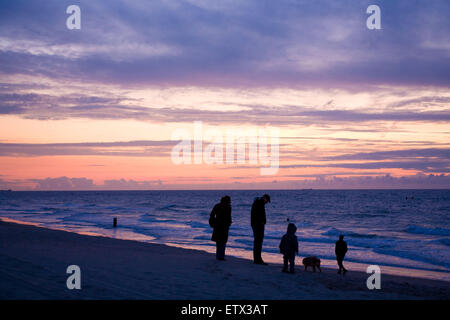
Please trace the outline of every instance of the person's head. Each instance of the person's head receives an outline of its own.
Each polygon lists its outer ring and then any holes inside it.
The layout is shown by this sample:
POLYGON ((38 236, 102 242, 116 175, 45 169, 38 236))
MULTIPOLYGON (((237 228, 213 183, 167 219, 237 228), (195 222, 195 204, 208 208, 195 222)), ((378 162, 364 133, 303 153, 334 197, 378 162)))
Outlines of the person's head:
POLYGON ((270 202, 270 196, 268 194, 264 194, 262 197, 263 200, 265 204, 269 202, 270 202))
POLYGON ((227 194, 225 197, 224 195, 221 199, 221 203, 229 204, 231 203, 231 199, 227 194))
POLYGON ((341 241, 344 239, 344 235, 340 235, 339 237, 339 241, 340 239, 341 241))
POLYGON ((297 228, 294 223, 289 223, 287 229, 287 233, 294 234, 295 234, 295 233, 297 229, 297 228))

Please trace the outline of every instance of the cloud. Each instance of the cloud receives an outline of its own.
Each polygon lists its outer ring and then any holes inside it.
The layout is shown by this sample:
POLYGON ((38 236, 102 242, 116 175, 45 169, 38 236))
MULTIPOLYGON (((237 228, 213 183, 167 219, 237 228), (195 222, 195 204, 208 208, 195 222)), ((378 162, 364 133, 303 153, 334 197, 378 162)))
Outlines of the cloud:
POLYGON ((164 183, 160 180, 146 181, 136 181, 132 179, 128 180, 124 179, 116 179, 114 180, 105 180, 103 186, 100 186, 100 188, 104 188, 108 190, 127 190, 152 189, 159 186, 160 188, 163 184, 164 183))
POLYGON ((83 177, 81 178, 74 178, 64 177, 40 179, 20 180, 9 181, 0 179, 0 189, 26 190, 137 190, 152 190, 165 189, 170 190, 193 189, 216 189, 220 190, 236 188, 236 183, 238 183, 240 189, 299 189, 303 188, 326 189, 442 189, 450 189, 450 174, 433 175, 418 174, 410 176, 394 177, 388 174, 384 175, 370 176, 361 176, 343 177, 331 175, 328 176, 320 175, 308 177, 314 179, 296 179, 292 180, 278 179, 267 182, 254 181, 254 177, 252 177, 253 182, 247 182, 245 178, 233 177, 229 181, 221 182, 216 182, 207 178, 199 179, 194 182, 164 183, 160 180, 150 180, 139 181, 123 179, 107 180, 102 184, 94 184, 91 179, 83 177))
POLYGON ((416 112, 412 111, 398 112, 387 111, 383 112, 366 112, 350 110, 307 110, 299 112, 299 116, 305 116, 313 119, 338 122, 357 122, 380 121, 399 121, 403 122, 418 121, 423 121, 446 122, 450 121, 450 113, 447 111, 416 112))
MULTIPOLYGON (((333 156, 322 155, 316 149, 295 158, 297 151, 289 151, 281 153, 279 169, 285 169, 312 168, 334 168, 366 170, 401 169, 418 171, 422 173, 429 173, 438 174, 450 172, 450 149, 446 148, 425 148, 423 149, 409 149, 399 150, 349 153, 341 155, 333 156), (287 163, 283 160, 297 160, 297 163, 287 163), (298 163, 298 160, 307 161, 307 163, 298 163), (358 161, 356 162, 347 162, 349 161, 358 161)), ((368 173, 363 173, 356 171, 353 173, 340 173, 335 175, 380 175, 380 171, 368 173)), ((240 165, 229 169, 246 169, 257 168, 256 166, 248 165, 240 165)), ((315 177, 321 176, 317 174, 297 175, 283 175, 294 177, 315 177)), ((321 174, 326 177, 332 174, 321 174)))
POLYGON ((69 178, 64 176, 64 177, 53 178, 39 179, 30 179, 30 181, 36 183, 36 190, 90 190, 95 187, 92 179, 82 178, 69 178))
POLYGON ((111 156, 162 156, 170 154, 172 147, 179 142, 167 140, 144 140, 140 141, 108 142, 65 143, 31 144, 25 143, 0 143, 0 156, 28 157, 43 156, 76 155, 90 156, 94 155, 111 156))
MULTIPOLYGON (((450 174, 441 174, 437 175, 433 174, 426 175, 421 173, 414 175, 395 177, 388 174, 376 174, 368 176, 363 173, 360 177, 356 173, 352 176, 343 176, 331 173, 328 175, 287 175, 274 181, 266 182, 255 181, 253 182, 239 182, 239 189, 307 189, 398 189, 446 189, 450 188, 450 174), (286 180, 285 178, 300 178, 286 180)), ((219 185, 225 189, 232 188, 232 183, 219 185)))
POLYGON ((450 164, 450 149, 444 148, 425 148, 423 149, 409 149, 401 150, 381 151, 361 153, 347 154, 337 156, 329 157, 322 159, 327 161, 334 160, 384 160, 388 159, 409 158, 425 158, 445 160, 450 164))
POLYGON ((424 172, 441 173, 445 173, 450 172, 450 165, 449 161, 418 161, 413 160, 409 161, 386 161, 374 162, 352 163, 341 163, 313 164, 296 164, 280 165, 279 168, 314 168, 312 167, 321 168, 335 168, 358 169, 393 169, 414 170, 418 170, 424 172))
POLYGON ((45 4, 27 1, 1 1, 0 20, 0 71, 5 74, 34 74, 59 79, 79 79, 90 82, 114 83, 124 85, 152 85, 156 84, 236 87, 243 86, 294 86, 299 85, 334 86, 358 84, 405 84, 450 86, 450 70, 448 50, 450 24, 446 15, 450 8, 448 0, 432 1, 425 6, 406 0, 392 1, 379 1, 383 15, 382 30, 370 31, 365 27, 366 9, 371 1, 337 3, 333 0, 309 1, 282 0, 274 2, 218 0, 213 4, 202 1, 137 1, 112 0, 107 2, 93 1, 78 1, 82 14, 82 29, 76 32, 65 29, 65 9, 70 3, 65 1, 49 0, 45 4))
MULTIPOLYGON (((153 189, 156 187, 164 185, 161 180, 149 181, 136 181, 132 179, 128 180, 124 179, 106 180, 101 184, 95 184, 92 179, 83 177, 79 178, 71 178, 64 176, 63 177, 39 179, 29 179, 28 181, 35 184, 33 190, 86 190, 86 191, 93 190, 130 190, 153 189)), ((2 185, 9 185, 6 182, 2 185)), ((2 186, 1 180, 0 182, 0 186, 2 186)), ((15 186, 17 187, 17 182, 15 186)))
POLYGON ((388 174, 380 176, 341 177, 333 176, 324 177, 322 176, 312 180, 294 182, 294 185, 312 188, 335 189, 415 189, 448 189, 450 186, 450 175, 441 174, 436 176, 432 174, 428 175, 421 174, 410 176, 394 177, 388 174))
POLYGON ((321 165, 311 165, 317 166, 359 169, 385 169, 400 168, 404 170, 418 170, 422 172, 438 173, 445 173, 450 172, 450 149, 446 148, 426 148, 422 149, 411 149, 384 151, 378 151, 372 152, 347 154, 329 157, 323 157, 321 161, 334 162, 321 165), (371 160, 370 161, 355 163, 339 163, 345 160, 358 160, 356 161, 371 160))
POLYGON ((349 171, 347 172, 339 172, 319 174, 296 174, 282 175, 282 177, 289 178, 311 178, 322 179, 334 177, 360 176, 358 177, 365 176, 363 177, 370 176, 379 176, 388 174, 390 173, 380 172, 371 172, 369 171, 365 172, 357 171, 359 172, 349 171))
POLYGON ((404 99, 400 101, 388 105, 388 108, 394 108, 396 109, 404 107, 409 107, 407 108, 416 107, 423 107, 428 108, 436 106, 436 105, 439 106, 443 104, 447 105, 450 104, 450 97, 444 96, 422 96, 424 97, 409 99, 404 99))
MULTIPOLYGON (((427 173, 441 173, 450 172, 450 148, 435 148, 407 149, 386 151, 360 152, 331 156, 321 155, 321 153, 314 150, 298 158, 298 151, 292 151, 288 148, 289 144, 281 144, 280 162, 280 168, 290 169, 299 168, 336 168, 380 170, 385 169, 392 169, 415 170, 427 173), (308 161, 314 160, 316 162, 306 164, 298 163, 282 164, 289 160, 296 160, 300 159, 308 161)), ((68 155, 75 156, 92 156, 96 155, 107 156, 152 157, 168 156, 178 141, 166 140, 144 140, 140 141, 104 142, 34 144, 28 143, 0 143, 0 157, 28 157, 68 155)), ((244 169, 252 166, 239 166, 244 169)), ((203 140, 204 145, 210 143, 203 140)), ((236 169, 233 165, 230 169, 236 169)))
MULTIPOLYGON (((65 9, 72 2, 56 0, 41 1, 0 1, 0 116, 6 122, 14 115, 25 119, 50 120, 82 119, 99 120, 129 120, 165 123, 189 123, 200 120, 209 124, 291 126, 285 130, 311 129, 311 134, 330 133, 342 136, 329 138, 351 150, 366 143, 362 149, 328 158, 315 149, 305 155, 315 154, 317 162, 309 166, 338 168, 378 170, 398 168, 426 172, 448 172, 449 163, 448 151, 429 148, 431 144, 445 146, 447 132, 441 130, 450 120, 448 88, 450 84, 450 21, 447 16, 450 6, 447 0, 429 1, 426 6, 415 0, 377 1, 382 10, 382 30, 370 31, 365 27, 366 9, 373 1, 298 0, 262 1, 217 0, 153 1, 136 0, 78 1, 82 12, 82 30, 67 30, 65 9), (423 133, 424 140, 434 140, 424 149, 360 152, 371 148, 369 138, 385 137, 384 133, 395 133, 385 140, 387 149, 409 146, 423 133), (436 124, 436 133, 432 131, 430 124, 436 124), (210 92, 225 90, 215 95, 210 92)), ((67 144, 0 143, 0 156, 108 155, 135 156, 167 156, 175 141, 127 141, 67 144)), ((119 179, 105 183, 115 188, 149 188, 156 183, 119 179)), ((54 184, 65 188, 88 187, 90 182, 61 177, 54 184)), ((304 163, 284 164, 285 168, 306 167, 304 163)), ((34 181, 50 187, 54 181, 34 181)), ((427 146, 427 141, 420 141, 417 146, 427 146)))
MULTIPOLYGON (((75 118, 100 119, 108 119, 112 120, 123 119, 142 121, 163 122, 191 122, 201 120, 208 123, 243 124, 251 123, 259 125, 303 125, 340 123, 355 124, 374 122, 450 122, 450 111, 441 108, 446 104, 440 104, 441 110, 416 110, 412 108, 408 110, 392 111, 388 109, 374 111, 370 109, 346 110, 318 108, 313 106, 293 105, 285 105, 273 106, 250 104, 233 104, 243 110, 227 110, 223 108, 218 108, 214 110, 200 109, 201 106, 184 108, 160 105, 153 107, 140 104, 138 100, 118 95, 64 95, 58 96, 54 95, 30 93, 0 93, 0 114, 15 114, 28 119, 51 120, 59 120, 75 118)), ((223 100, 216 103, 227 105, 223 100)))

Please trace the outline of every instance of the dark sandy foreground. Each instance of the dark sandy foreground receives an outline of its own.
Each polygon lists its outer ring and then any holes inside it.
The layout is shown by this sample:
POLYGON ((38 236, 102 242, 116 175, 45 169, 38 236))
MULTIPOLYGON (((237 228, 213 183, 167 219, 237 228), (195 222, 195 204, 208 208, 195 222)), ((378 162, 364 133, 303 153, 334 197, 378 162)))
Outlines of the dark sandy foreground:
POLYGON ((344 277, 336 274, 336 270, 324 269, 322 273, 303 272, 300 267, 294 275, 280 273, 281 265, 260 266, 243 259, 228 257, 227 261, 217 262, 214 255, 200 251, 189 250, 162 245, 90 236, 0 221, 0 299, 237 299, 416 299, 450 299, 450 283, 446 282, 386 275, 382 275, 381 290, 368 290, 366 286, 367 274, 360 272, 350 272, 344 277), (67 277, 66 270, 69 265, 78 265, 81 269, 81 290, 68 290, 66 286, 67 277))

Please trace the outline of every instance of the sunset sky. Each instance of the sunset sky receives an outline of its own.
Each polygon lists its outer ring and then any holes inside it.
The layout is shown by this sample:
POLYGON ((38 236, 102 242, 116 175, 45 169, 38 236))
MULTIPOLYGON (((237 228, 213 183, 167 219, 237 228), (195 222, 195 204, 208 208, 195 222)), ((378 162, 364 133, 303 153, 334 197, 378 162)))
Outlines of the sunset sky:
POLYGON ((291 0, 272 1, 250 0, 67 1, 61 0, 33 1, 0 1, 0 189, 33 190, 184 189, 370 188, 450 188, 450 0, 417 1, 291 0), (260 175, 260 164, 173 164, 171 152, 178 141, 172 139, 173 132, 180 129, 193 133, 195 121, 202 121, 204 132, 213 129, 222 133, 273 128, 279 129, 279 171, 273 175, 260 175), (381 7, 381 31, 366 28, 367 7, 375 3, 381 7), (66 8, 73 3, 81 7, 81 30, 68 30, 66 8))

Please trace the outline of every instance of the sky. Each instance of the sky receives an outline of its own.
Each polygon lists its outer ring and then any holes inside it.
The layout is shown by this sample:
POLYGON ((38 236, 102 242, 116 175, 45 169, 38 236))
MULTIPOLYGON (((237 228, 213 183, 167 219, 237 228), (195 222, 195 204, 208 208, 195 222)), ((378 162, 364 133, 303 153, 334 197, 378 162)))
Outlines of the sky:
POLYGON ((325 189, 372 188, 450 188, 450 19, 450 2, 446 0, 415 1, 293 0, 184 0, 130 1, 0 0, 0 189, 27 190, 272 189, 320 188, 325 189), (232 133, 246 137, 235 145, 246 145, 249 152, 250 141, 268 141, 268 153, 278 168, 271 174, 262 174, 263 159, 252 162, 248 153, 242 162, 220 162, 225 156, 225 142, 232 133), (173 153, 181 141, 187 141, 192 148, 192 163, 175 163, 173 153), (381 30, 371 30, 366 27, 368 5, 377 4, 381 10, 381 30), (81 29, 68 29, 66 8, 77 4, 81 11, 81 29), (213 150, 216 162, 208 160, 205 150, 213 150), (194 144, 200 140, 201 152, 194 150, 194 144), (268 134, 276 129, 276 139, 268 134), (195 133, 199 123, 203 131, 195 133))

